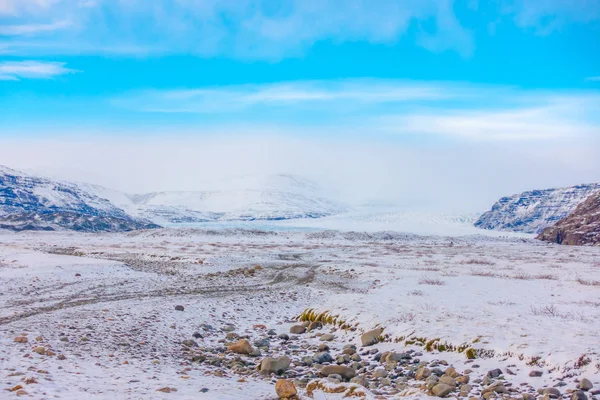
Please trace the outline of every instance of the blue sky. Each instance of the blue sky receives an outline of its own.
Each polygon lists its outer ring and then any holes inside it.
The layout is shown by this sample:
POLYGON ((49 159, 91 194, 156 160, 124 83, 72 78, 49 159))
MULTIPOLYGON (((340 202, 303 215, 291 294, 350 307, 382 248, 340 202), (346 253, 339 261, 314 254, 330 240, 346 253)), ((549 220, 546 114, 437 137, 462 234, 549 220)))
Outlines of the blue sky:
MULTIPOLYGON (((515 190, 539 184, 565 184, 582 180, 600 180, 593 163, 574 165, 598 145, 600 133, 600 0, 434 0, 153 0, 0 0, 0 137, 4 140, 29 140, 131 138, 156 141, 176 136, 190 138, 202 148, 201 140, 221 140, 225 149, 234 141, 271 137, 349 143, 381 143, 425 149, 451 149, 458 154, 491 151, 497 146, 529 148, 522 160, 541 158, 548 166, 562 149, 569 148, 569 158, 561 162, 573 168, 555 180, 532 176, 513 186, 515 190)), ((41 169, 59 161, 28 161, 22 166, 41 169)), ((16 149, 4 146, 6 157, 16 149)))

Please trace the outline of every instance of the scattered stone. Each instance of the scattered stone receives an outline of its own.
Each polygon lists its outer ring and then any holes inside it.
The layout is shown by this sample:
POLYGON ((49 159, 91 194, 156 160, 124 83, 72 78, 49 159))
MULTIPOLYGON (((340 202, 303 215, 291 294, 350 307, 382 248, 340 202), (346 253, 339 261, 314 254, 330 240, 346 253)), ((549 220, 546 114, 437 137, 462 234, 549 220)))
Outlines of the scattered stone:
POLYGON ((375 344, 379 341, 379 337, 380 337, 383 331, 383 328, 376 328, 361 335, 361 340, 362 346, 370 346, 375 344))
POLYGON ((318 351, 321 352, 329 351, 330 349, 328 345, 324 343, 323 343, 318 346, 318 351))
POLYGON ((278 338, 284 341, 288 341, 289 340, 289 336, 287 334, 283 333, 279 335, 278 338))
POLYGON ((322 352, 316 353, 312 358, 315 363, 322 364, 328 362, 333 362, 333 358, 329 352, 324 351, 322 352))
POLYGON ((265 338, 261 339, 258 339, 253 342, 254 346, 258 347, 262 347, 267 348, 270 346, 270 342, 269 339, 265 338))
POLYGON ((197 342, 193 341, 195 340, 188 339, 182 342, 183 345, 187 347, 199 347, 197 343, 197 342))
POLYGON ((39 347, 35 347, 32 351, 40 355, 44 355, 46 351, 44 347, 38 346, 39 347))
POLYGON ((250 354, 254 350, 252 346, 249 341, 245 339, 240 340, 234 344, 227 346, 227 351, 233 352, 239 354, 250 354))
POLYGON ((571 400, 588 400, 588 398, 585 392, 581 390, 579 390, 572 393, 571 400))
POLYGON ((456 387, 456 383, 454 379, 452 377, 445 375, 439 378, 439 382, 445 384, 449 386, 456 387))
POLYGON ((65 360, 66 358, 67 357, 62 354, 59 354, 57 357, 58 360, 65 360))
POLYGON ((501 369, 495 369, 488 371, 487 376, 491 378, 495 378, 499 377, 503 373, 501 369))
POLYGON ((192 338, 193 336, 195 339, 199 339, 204 337, 198 332, 196 332, 192 334, 192 338))
POLYGON ((333 341, 335 339, 335 335, 331 334, 325 334, 321 336, 319 340, 322 341, 333 341))
POLYGON ((282 356, 276 359, 269 357, 267 357, 262 360, 258 368, 261 372, 266 374, 273 373, 279 375, 286 371, 290 367, 291 359, 287 356, 282 356))
POLYGON ((14 338, 14 342, 19 343, 27 343, 28 341, 27 337, 23 336, 19 336, 14 338))
POLYGON ((541 377, 543 375, 543 371, 536 370, 532 370, 529 374, 530 377, 541 377))
POLYGON ((338 365, 329 365, 322 368, 321 367, 320 374, 323 376, 327 377, 334 374, 340 375, 342 377, 347 380, 349 380, 356 376, 356 371, 349 367, 338 365))
POLYGON ((289 400, 297 398, 297 391, 295 386, 290 380, 284 379, 279 379, 276 383, 275 387, 276 393, 279 399, 284 399, 289 400))
POLYGON ((290 328, 290 333, 295 334, 302 334, 306 332, 306 327, 302 325, 295 325, 290 328))
POLYGON ((431 370, 427 368, 423 367, 418 370, 415 376, 415 379, 420 380, 424 380, 430 376, 431 374, 431 370))
POLYGON ((593 384, 592 383, 589 379, 585 378, 581 379, 577 386, 577 388, 582 390, 585 391, 591 390, 593 388, 593 384))
POLYGON ((314 321, 310 323, 307 328, 307 331, 310 332, 317 329, 322 329, 323 327, 323 326, 322 322, 318 321, 314 321))
POLYGON ((228 332, 225 338, 228 340, 234 340, 239 338, 239 334, 238 334, 234 332, 228 332))
POLYGON ((184 307, 181 305, 177 305, 176 307, 175 305, 175 310, 178 311, 184 311, 184 307))
POLYGON ((156 391, 166 393, 170 393, 177 392, 177 390, 176 388, 168 387, 164 387, 156 390, 156 391))
POLYGON ((547 388, 542 391, 542 395, 548 395, 552 397, 559 397, 561 396, 561 392, 558 389, 554 388, 547 388))
POLYGON ((455 388, 455 387, 443 383, 439 383, 432 387, 431 391, 434 396, 441 397, 445 397, 451 393, 455 388))

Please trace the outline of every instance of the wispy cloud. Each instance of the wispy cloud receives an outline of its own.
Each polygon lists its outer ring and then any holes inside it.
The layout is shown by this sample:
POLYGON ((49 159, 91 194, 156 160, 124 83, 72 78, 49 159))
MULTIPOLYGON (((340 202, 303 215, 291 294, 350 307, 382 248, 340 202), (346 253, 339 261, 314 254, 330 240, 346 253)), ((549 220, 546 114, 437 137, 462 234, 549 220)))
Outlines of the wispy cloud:
POLYGON ((600 121, 595 115, 600 115, 600 92, 545 92, 524 90, 510 87, 441 82, 425 82, 367 79, 359 80, 292 82, 178 90, 152 90, 127 94, 112 100, 112 105, 147 113, 172 113, 197 114, 218 124, 228 123, 263 124, 274 124, 288 131, 334 132, 409 135, 436 135, 471 141, 490 141, 550 140, 600 135, 600 121))
POLYGON ((33 40, 14 43, 13 50, 23 54, 50 50, 56 54, 70 52, 96 52, 100 49, 109 49, 115 41, 128 48, 144 49, 148 52, 176 53, 181 52, 212 56, 218 55, 249 59, 278 59, 282 57, 299 55, 320 40, 349 41, 364 41, 372 43, 394 43, 404 36, 411 25, 423 21, 438 21, 436 31, 424 31, 423 46, 436 51, 455 51, 468 56, 472 51, 471 33, 462 26, 454 14, 451 0, 409 0, 399 1, 377 0, 353 0, 350 5, 346 0, 293 0, 282 2, 267 0, 203 0, 155 0, 151 2, 144 0, 110 1, 105 0, 0 0, 0 17, 4 15, 5 34, 14 35, 25 31, 47 32, 46 43, 68 43, 68 46, 41 47, 33 40), (52 29, 56 20, 68 20, 72 22, 68 28, 52 29))
POLYGON ((6 61, 4 62, 0 62, 0 80, 10 80, 17 81, 23 79, 49 79, 58 76, 76 72, 79 72, 65 67, 65 63, 59 62, 26 61, 6 61))
POLYGON ((37 34, 46 33, 68 28, 71 25, 69 21, 59 21, 57 22, 48 23, 40 24, 31 24, 9 25, 0 26, 0 36, 4 35, 5 36, 33 35, 37 34))

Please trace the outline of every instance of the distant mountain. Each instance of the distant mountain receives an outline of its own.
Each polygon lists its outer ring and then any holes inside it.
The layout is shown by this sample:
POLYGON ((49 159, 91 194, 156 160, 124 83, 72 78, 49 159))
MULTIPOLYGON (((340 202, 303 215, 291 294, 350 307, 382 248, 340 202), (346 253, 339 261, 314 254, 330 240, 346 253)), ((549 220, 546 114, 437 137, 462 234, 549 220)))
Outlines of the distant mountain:
POLYGON ((89 191, 101 197, 106 198, 133 215, 150 220, 158 224, 207 222, 214 221, 284 220, 306 218, 318 218, 345 212, 345 207, 324 197, 319 187, 306 179, 291 175, 250 175, 223 182, 216 188, 204 191, 168 191, 129 195, 92 185, 82 185, 89 191))
POLYGON ((554 225, 545 229, 538 235, 537 239, 567 245, 600 245, 600 190, 591 195, 583 202, 567 217, 559 221, 554 225))
POLYGON ((123 210, 115 206, 109 201, 86 191, 76 185, 30 175, 0 166, 0 229, 21 230, 50 230, 65 229, 81 231, 127 231, 139 229, 147 229, 159 227, 149 221, 130 216, 123 210))
POLYGON ((474 225, 479 228, 512 231, 528 233, 539 233, 545 228, 564 218, 574 211, 576 207, 596 190, 600 189, 600 183, 561 188, 529 191, 519 194, 502 198, 492 206, 491 210, 481 215, 474 225))

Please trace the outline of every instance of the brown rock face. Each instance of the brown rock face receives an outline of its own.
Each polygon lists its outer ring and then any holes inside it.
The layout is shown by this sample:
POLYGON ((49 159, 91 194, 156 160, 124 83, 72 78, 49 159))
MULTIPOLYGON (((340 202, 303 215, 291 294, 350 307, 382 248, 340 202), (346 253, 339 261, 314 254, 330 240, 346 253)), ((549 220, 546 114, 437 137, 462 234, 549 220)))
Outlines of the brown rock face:
POLYGON ((279 399, 284 399, 288 400, 297 399, 297 391, 294 384, 290 381, 285 379, 279 379, 276 383, 275 389, 277 395, 279 399))
POLYGON ((537 239, 550 242, 567 245, 600 245, 600 191, 591 195, 582 203, 578 205, 574 212, 554 225, 543 230, 537 237, 537 239))

